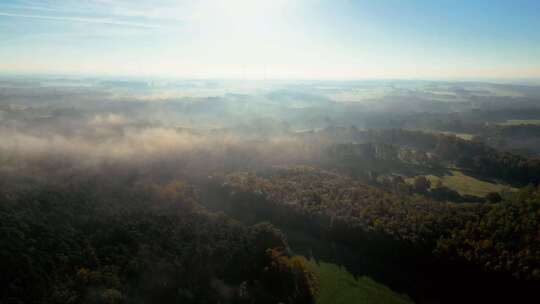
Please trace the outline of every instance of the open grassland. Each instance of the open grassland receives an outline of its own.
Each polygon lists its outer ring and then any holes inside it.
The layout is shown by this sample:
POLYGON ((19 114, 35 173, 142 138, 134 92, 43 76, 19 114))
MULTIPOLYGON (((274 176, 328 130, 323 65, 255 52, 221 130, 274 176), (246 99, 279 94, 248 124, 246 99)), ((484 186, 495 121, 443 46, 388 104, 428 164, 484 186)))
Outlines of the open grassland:
POLYGON ((446 135, 453 135, 459 138, 466 140, 472 140, 473 136, 474 136, 473 134, 465 133, 459 133, 447 131, 441 131, 438 133, 446 135))
POLYGON ((460 133, 448 131, 444 131, 425 129, 412 129, 410 130, 416 131, 420 131, 428 133, 436 134, 440 134, 452 136, 455 136, 462 139, 467 140, 472 140, 472 139, 474 136, 474 134, 466 133, 460 133))
MULTIPOLYGON (((515 189, 507 185, 485 181, 466 175, 460 171, 456 170, 452 170, 450 175, 439 176, 431 175, 426 176, 431 182, 433 188, 440 180, 441 184, 458 192, 462 195, 473 195, 482 197, 491 192, 499 192, 505 190, 515 190, 515 189)), ((406 180, 411 183, 415 182, 413 178, 406 180)))
POLYGON ((506 120, 508 121, 501 123, 497 123, 500 125, 506 126, 519 125, 540 125, 540 119, 535 119, 537 120, 506 120))
POLYGON ((312 269, 318 277, 320 285, 320 292, 317 301, 318 304, 353 304, 357 303, 368 304, 408 304, 413 303, 407 296, 401 295, 394 292, 387 287, 378 283, 367 277, 356 278, 343 268, 337 265, 320 261, 308 260, 308 267, 312 269))

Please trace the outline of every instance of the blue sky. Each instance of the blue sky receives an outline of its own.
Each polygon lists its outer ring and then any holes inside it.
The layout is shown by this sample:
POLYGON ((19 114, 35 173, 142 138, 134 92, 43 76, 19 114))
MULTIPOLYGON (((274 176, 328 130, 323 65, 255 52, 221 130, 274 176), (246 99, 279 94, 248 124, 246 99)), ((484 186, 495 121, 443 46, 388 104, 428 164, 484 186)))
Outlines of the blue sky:
POLYGON ((408 0, 332 0, 274 0, 268 1, 246 0, 156 0, 86 0, 0 1, 0 68, 3 72, 147 76, 216 77, 357 79, 368 78, 435 78, 439 79, 540 78, 540 1, 536 0, 408 0))

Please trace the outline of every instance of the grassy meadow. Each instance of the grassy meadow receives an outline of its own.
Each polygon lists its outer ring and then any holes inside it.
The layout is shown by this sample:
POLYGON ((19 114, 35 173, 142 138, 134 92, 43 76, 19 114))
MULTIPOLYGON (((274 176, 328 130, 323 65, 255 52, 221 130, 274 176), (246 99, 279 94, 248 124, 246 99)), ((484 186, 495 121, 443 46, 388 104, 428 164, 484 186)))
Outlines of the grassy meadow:
POLYGON ((407 296, 398 294, 394 292, 387 287, 378 283, 367 277, 362 277, 356 278, 344 268, 337 265, 320 261, 307 260, 308 267, 312 269, 319 279, 320 287, 320 292, 317 301, 318 304, 353 304, 357 303, 368 304, 408 304, 413 303, 407 296))
MULTIPOLYGON (((439 181, 443 184, 442 185, 450 188, 458 192, 462 195, 473 195, 482 197, 491 192, 499 192, 503 190, 514 190, 510 186, 498 183, 485 181, 466 175, 462 172, 457 170, 452 170, 450 175, 437 176, 433 175, 425 175, 430 180, 433 188, 439 181)), ((413 184, 414 178, 410 178, 406 181, 413 184)))
POLYGON ((534 119, 532 120, 507 120, 506 122, 500 123, 498 124, 501 125, 505 126, 520 125, 540 125, 540 121, 539 119, 535 120, 534 119))

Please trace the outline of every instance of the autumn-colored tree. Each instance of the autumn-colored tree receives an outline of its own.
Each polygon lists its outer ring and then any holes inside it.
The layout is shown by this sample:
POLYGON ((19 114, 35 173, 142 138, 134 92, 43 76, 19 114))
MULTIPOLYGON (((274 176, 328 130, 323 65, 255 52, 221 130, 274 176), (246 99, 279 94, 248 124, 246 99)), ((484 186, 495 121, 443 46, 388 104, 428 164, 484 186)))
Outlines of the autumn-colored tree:
POLYGON ((316 296, 318 292, 318 284, 315 276, 307 267, 305 260, 300 257, 290 257, 282 251, 278 249, 268 249, 266 252, 267 259, 262 278, 263 283, 270 292, 268 303, 289 303, 314 304, 316 296))

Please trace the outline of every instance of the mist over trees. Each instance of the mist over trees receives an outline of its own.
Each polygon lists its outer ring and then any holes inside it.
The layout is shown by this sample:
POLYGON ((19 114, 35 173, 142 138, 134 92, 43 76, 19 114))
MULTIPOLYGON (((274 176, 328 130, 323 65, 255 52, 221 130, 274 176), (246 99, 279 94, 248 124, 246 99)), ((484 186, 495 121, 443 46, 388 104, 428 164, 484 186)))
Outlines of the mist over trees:
POLYGON ((535 120, 540 118, 540 89, 530 86, 464 83, 394 81, 364 82, 282 81, 251 82, 206 80, 162 81, 103 79, 50 79, 0 80, 0 273, 0 303, 316 303, 322 286, 307 260, 333 262, 357 276, 368 276, 419 303, 447 303, 479 301, 503 302, 533 296, 540 278, 539 201, 540 161, 535 120))

